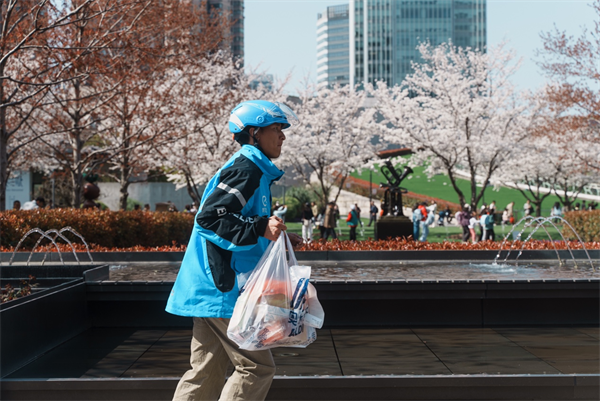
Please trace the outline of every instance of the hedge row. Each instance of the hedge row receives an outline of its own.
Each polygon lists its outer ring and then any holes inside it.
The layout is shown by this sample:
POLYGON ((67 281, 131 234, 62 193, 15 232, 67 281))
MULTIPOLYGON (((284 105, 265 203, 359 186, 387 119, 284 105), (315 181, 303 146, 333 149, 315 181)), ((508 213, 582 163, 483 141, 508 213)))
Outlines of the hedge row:
MULTIPOLYGON (((36 227, 44 231, 52 229, 60 230, 65 227, 70 227, 82 235, 87 243, 107 247, 132 247, 138 245, 150 247, 178 244, 188 244, 194 222, 193 215, 184 213, 129 211, 102 211, 94 209, 64 209, 21 211, 6 211, 0 213, 0 246, 14 247, 27 232, 36 227)), ((40 235, 32 233, 21 246, 30 249, 34 246, 40 235)), ((70 233, 66 232, 62 234, 74 243, 81 243, 81 239, 70 233)), ((44 240, 44 245, 49 240, 44 240)))
MULTIPOLYGON (((575 230, 584 242, 593 241, 600 241, 600 210, 593 210, 591 211, 573 211, 565 213, 564 217, 575 230)), ((576 239, 576 237, 568 226, 564 225, 562 234, 568 239, 576 239)))

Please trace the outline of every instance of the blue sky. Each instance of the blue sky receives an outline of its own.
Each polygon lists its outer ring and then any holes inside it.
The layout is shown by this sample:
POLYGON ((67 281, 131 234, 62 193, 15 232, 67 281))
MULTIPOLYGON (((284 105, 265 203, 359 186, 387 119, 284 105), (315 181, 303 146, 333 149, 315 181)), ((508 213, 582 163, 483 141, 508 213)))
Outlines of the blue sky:
MULTIPOLYGON (((346 3, 344 1, 324 0, 245 0, 245 54, 246 66, 281 77, 291 73, 292 77, 286 89, 291 94, 296 93, 306 79, 316 82, 316 27, 317 13, 322 12, 329 6, 346 3)), ((540 33, 552 30, 554 25, 574 36, 579 36, 583 26, 593 30, 595 14, 590 6, 591 0, 487 0, 488 45, 496 45, 504 40, 508 42, 508 46, 516 50, 517 56, 524 59, 519 71, 512 79, 519 89, 534 89, 544 84, 545 79, 534 61, 534 52, 541 47, 540 33)))

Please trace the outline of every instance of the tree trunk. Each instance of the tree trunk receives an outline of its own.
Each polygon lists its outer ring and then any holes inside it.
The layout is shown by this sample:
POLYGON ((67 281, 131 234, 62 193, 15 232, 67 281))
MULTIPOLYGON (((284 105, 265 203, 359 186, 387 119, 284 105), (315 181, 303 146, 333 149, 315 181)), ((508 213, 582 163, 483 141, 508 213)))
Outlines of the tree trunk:
POLYGON ((197 187, 194 182, 191 176, 187 173, 185 173, 186 182, 186 186, 188 193, 192 199, 192 200, 199 208, 201 198, 201 194, 198 191, 197 187))
MULTIPOLYGON (((457 184, 456 179, 451 168, 448 168, 447 171, 448 176, 453 188, 459 197, 460 209, 461 210, 463 209, 466 202, 465 203, 465 198, 463 193, 459 188, 457 184)), ((472 196, 471 201, 472 208, 474 206, 473 203, 474 200, 472 196)))
MULTIPOLYGON (((0 211, 6 210, 6 191, 9 174, 8 163, 8 132, 6 124, 6 107, 2 107, 0 110, 0 211)), ((5 104, 4 93, 4 84, 0 81, 0 104, 5 104)), ((0 75, 4 75, 4 65, 0 65, 0 75)))
MULTIPOLYGON (((130 184, 129 179, 131 176, 132 169, 129 162, 128 151, 124 151, 123 159, 121 160, 120 177, 119 181, 120 185, 120 195, 119 204, 120 210, 127 210, 128 188, 130 184)), ((127 146, 128 144, 126 140, 127 146)))
POLYGON ((130 183, 127 178, 126 180, 121 180, 120 185, 120 196, 119 200, 120 210, 127 210, 128 190, 130 183))
MULTIPOLYGON (((6 210, 6 192, 9 173, 8 166, 7 147, 8 137, 6 127, 6 109, 2 108, 0 111, 0 211, 6 210)), ((0 97, 2 94, 0 91, 0 97)))
POLYGON ((83 142, 80 137, 81 135, 80 133, 75 139, 75 146, 73 150, 74 160, 74 167, 75 167, 73 172, 74 176, 73 183, 74 184, 73 191, 73 208, 80 208, 82 203, 83 181, 82 154, 83 142))

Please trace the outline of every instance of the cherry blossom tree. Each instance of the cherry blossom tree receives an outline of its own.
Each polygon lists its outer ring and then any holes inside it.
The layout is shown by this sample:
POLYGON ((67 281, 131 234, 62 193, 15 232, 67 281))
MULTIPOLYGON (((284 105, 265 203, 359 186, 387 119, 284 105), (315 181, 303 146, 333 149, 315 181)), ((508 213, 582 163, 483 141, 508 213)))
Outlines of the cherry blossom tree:
POLYGON ((228 122, 231 110, 242 101, 257 99, 267 99, 280 102, 286 97, 281 93, 285 82, 275 83, 271 90, 260 86, 252 90, 250 85, 256 74, 245 74, 228 52, 218 52, 210 56, 200 59, 189 59, 169 72, 165 85, 173 85, 172 94, 177 98, 172 100, 179 106, 170 117, 174 120, 172 126, 176 127, 172 135, 175 140, 166 146, 155 147, 151 158, 157 168, 161 168, 166 172, 168 179, 176 184, 178 189, 186 187, 191 198, 199 203, 201 196, 198 187, 209 180, 214 174, 239 148, 228 128, 228 122))
MULTIPOLYGON (((598 182, 598 177, 597 170, 588 163, 587 159, 581 157, 589 152, 590 148, 594 149, 589 142, 582 140, 584 127, 579 127, 568 124, 572 120, 568 117, 562 117, 560 118, 555 118, 543 128, 546 130, 540 136, 547 139, 556 149, 556 156, 548 160, 552 167, 550 171, 554 178, 554 185, 555 193, 565 207, 570 208, 586 185, 598 182)), ((598 148, 594 151, 598 153, 598 148)))
POLYGON ((509 79, 520 64, 513 61, 514 55, 501 45, 486 52, 445 44, 435 47, 423 42, 418 48, 423 62, 419 64, 413 64, 414 73, 406 77, 402 86, 389 87, 380 83, 374 93, 381 113, 392 126, 385 138, 389 142, 411 147, 414 152, 410 162, 412 166, 421 165, 426 166, 426 173, 431 176, 441 172, 447 174, 461 204, 469 203, 474 208, 482 198, 484 189, 499 170, 513 157, 512 152, 526 136, 537 115, 535 107, 529 102, 524 101, 515 90, 509 79), (460 173, 470 178, 470 193, 464 193, 456 183, 460 173))
POLYGON ((547 98, 551 102, 556 113, 562 117, 561 122, 569 124, 572 131, 579 131, 579 140, 588 144, 578 151, 577 156, 589 167, 600 172, 600 133, 597 128, 600 123, 600 0, 595 0, 591 7, 596 16, 593 29, 589 31, 585 27, 579 37, 570 36, 556 27, 552 31, 541 34, 543 48, 537 52, 539 59, 538 64, 551 80, 551 84, 547 86, 546 93, 547 98))
MULTIPOLYGON (((109 149, 114 149, 114 154, 109 154, 107 158, 110 168, 109 173, 120 185, 120 208, 125 209, 127 204, 128 190, 132 176, 144 171, 150 166, 148 162, 149 149, 162 147, 174 140, 180 132, 176 128, 181 126, 187 112, 193 112, 184 101, 191 88, 185 84, 185 78, 198 79, 194 74, 208 74, 209 70, 184 71, 178 66, 193 63, 199 65, 204 63, 211 53, 217 52, 225 37, 225 33, 229 28, 230 21, 223 15, 211 15, 205 6, 195 7, 189 2, 173 2, 162 5, 154 5, 139 19, 136 34, 121 38, 122 45, 114 52, 113 58, 117 60, 110 74, 104 76, 116 84, 116 95, 106 102, 102 109, 106 117, 102 124, 104 145, 109 149), (163 28, 156 31, 157 23, 163 28)), ((205 104, 195 104, 200 110, 205 104)))
POLYGON ((61 14, 73 15, 73 21, 56 29, 49 42, 54 50, 50 55, 50 62, 61 67, 60 76, 64 82, 59 85, 53 85, 48 88, 49 103, 40 109, 35 122, 31 126, 40 137, 40 141, 44 144, 40 156, 46 159, 49 164, 56 164, 71 177, 73 192, 71 202, 73 207, 80 207, 85 173, 90 171, 106 157, 107 153, 99 136, 98 128, 105 116, 101 111, 102 107, 115 96, 118 84, 104 78, 117 66, 118 58, 113 57, 116 49, 124 50, 122 37, 139 34, 139 30, 134 32, 137 23, 152 2, 148 0, 144 1, 134 1, 104 0, 92 2, 80 1, 68 1, 61 9, 61 14))
MULTIPOLYGON (((53 132, 42 140, 46 146, 45 157, 58 162, 62 170, 70 172, 73 183, 73 206, 78 207, 81 202, 84 173, 93 171, 100 165, 109 165, 108 174, 121 184, 120 208, 126 208, 129 187, 132 176, 145 170, 148 145, 158 145, 166 141, 166 135, 173 132, 172 119, 181 103, 176 94, 171 97, 169 84, 165 84, 167 71, 185 60, 202 58, 219 48, 229 23, 226 16, 208 14, 206 7, 197 7, 190 1, 166 2, 119 2, 118 13, 90 23, 76 24, 64 33, 62 41, 72 54, 58 61, 69 65, 64 74, 79 77, 70 79, 67 85, 52 87, 50 91, 54 105, 44 108, 45 118, 40 119, 39 130, 53 132)), ((94 8, 89 6, 80 12, 94 13, 94 8)))
POLYGON ((313 191, 323 205, 332 200, 336 202, 349 174, 353 171, 366 166, 368 161, 375 158, 381 147, 377 139, 381 132, 382 124, 376 122, 376 108, 368 106, 368 92, 355 90, 349 86, 337 86, 322 89, 315 93, 312 87, 308 86, 295 109, 301 124, 286 131, 286 141, 281 158, 282 165, 288 168, 313 191), (313 176, 319 184, 312 186, 313 176))
POLYGON ((511 151, 511 158, 507 159, 491 182, 518 189, 527 200, 534 206, 537 216, 541 216, 541 209, 543 201, 552 194, 552 190, 556 182, 556 162, 560 157, 560 147, 546 136, 538 137, 530 135, 521 140, 511 151))
MULTIPOLYGON (((13 166, 13 161, 17 164, 17 158, 26 153, 25 147, 37 139, 41 134, 27 127, 32 114, 45 102, 48 89, 52 86, 65 83, 66 78, 61 75, 63 65, 52 62, 51 54, 62 51, 52 41, 58 30, 62 30, 77 22, 82 23, 84 18, 79 13, 81 9, 101 1, 93 0, 83 0, 66 10, 56 6, 57 2, 45 0, 8 0, 0 2, 0 210, 5 210, 6 184, 13 166)), ((100 17, 107 10, 100 8, 92 18, 100 17)))

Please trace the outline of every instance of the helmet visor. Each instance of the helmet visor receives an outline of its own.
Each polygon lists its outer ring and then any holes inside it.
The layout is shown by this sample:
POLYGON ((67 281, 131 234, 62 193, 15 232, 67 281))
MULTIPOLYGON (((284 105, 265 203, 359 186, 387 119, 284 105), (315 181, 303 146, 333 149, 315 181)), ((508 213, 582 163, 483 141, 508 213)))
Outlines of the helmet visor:
POLYGON ((283 103, 279 102, 274 102, 275 105, 282 111, 290 126, 292 125, 296 125, 300 123, 299 119, 292 109, 290 107, 283 103))

